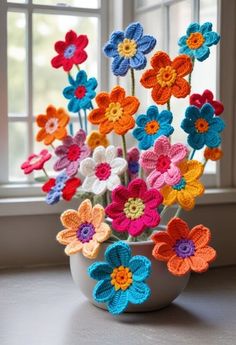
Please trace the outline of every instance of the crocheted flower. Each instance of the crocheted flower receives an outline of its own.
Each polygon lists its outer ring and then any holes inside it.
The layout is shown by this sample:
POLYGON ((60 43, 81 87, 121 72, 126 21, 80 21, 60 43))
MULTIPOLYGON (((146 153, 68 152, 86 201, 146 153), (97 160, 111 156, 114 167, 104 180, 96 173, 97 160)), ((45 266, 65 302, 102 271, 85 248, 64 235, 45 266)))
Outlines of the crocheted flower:
POLYGON ((97 131, 93 131, 88 135, 87 140, 87 144, 90 148, 92 150, 99 146, 107 147, 109 145, 109 141, 106 136, 101 134, 97 131))
MULTIPOLYGON (((135 147, 133 147, 128 150, 126 159, 128 163, 128 171, 129 179, 132 180, 137 177, 139 172, 140 166, 139 162, 140 154, 139 150, 135 147)), ((121 147, 117 147, 117 156, 119 157, 123 157, 123 150, 121 147)))
POLYGON ((125 159, 117 157, 117 149, 111 145, 106 148, 100 146, 95 149, 92 157, 89 157, 83 160, 80 165, 80 170, 81 174, 85 177, 82 187, 85 191, 95 193, 93 194, 99 195, 103 194, 107 190, 111 191, 121 183, 119 176, 125 171, 127 167, 127 163, 125 159))
POLYGON ((81 35, 77 36, 77 34, 72 30, 68 31, 65 36, 65 41, 57 41, 54 46, 55 50, 58 54, 58 55, 54 57, 51 61, 52 67, 57 68, 63 67, 64 71, 68 72, 72 69, 73 65, 82 64, 87 58, 87 54, 84 50, 88 44, 88 39, 87 35, 81 35))
POLYGON ((211 148, 219 146, 221 142, 221 138, 219 134, 224 128, 225 124, 223 120, 218 117, 214 117, 214 109, 209 103, 205 103, 200 110, 195 106, 191 106, 187 107, 185 114, 185 119, 181 122, 181 127, 188 135, 187 139, 188 143, 192 148, 197 150, 201 149, 205 145, 211 148))
POLYGON ((204 156, 206 160, 208 160, 217 161, 221 159, 223 155, 223 151, 218 147, 216 148, 212 148, 206 147, 204 151, 204 156))
POLYGON ((187 29, 186 34, 179 39, 178 44, 180 47, 179 52, 189 55, 192 59, 196 58, 199 61, 203 61, 209 57, 210 51, 209 47, 218 43, 220 39, 220 35, 212 30, 212 23, 207 22, 200 26, 198 23, 191 23, 187 29))
POLYGON ((215 115, 219 115, 224 111, 224 107, 222 103, 219 101, 213 99, 214 97, 213 93, 209 90, 205 90, 202 95, 195 93, 197 94, 192 94, 190 97, 190 103, 191 105, 195 105, 196 107, 200 108, 206 103, 207 103, 211 104, 214 109, 215 115))
POLYGON ((163 104, 167 103, 170 99, 172 95, 178 98, 183 98, 187 96, 190 92, 190 85, 183 77, 191 73, 193 66, 190 57, 186 55, 180 55, 176 57, 172 62, 166 52, 159 51, 151 58, 151 66, 154 68, 148 70, 144 72, 140 81, 142 85, 146 88, 152 88, 152 97, 154 101, 158 104, 163 104))
POLYGON ((62 173, 58 175, 56 179, 54 178, 49 179, 42 187, 42 191, 46 193, 47 193, 46 199, 46 203, 51 205, 56 203, 60 201, 61 196, 65 201, 70 201, 75 194, 77 190, 77 189, 81 184, 81 182, 79 178, 69 178, 65 172, 63 171, 62 173))
POLYGON ((61 217, 61 221, 63 225, 66 229, 61 231, 57 234, 57 239, 61 244, 66 245, 65 252, 67 255, 71 255, 80 252, 87 258, 92 259, 96 258, 98 254, 99 250, 100 244, 108 239, 111 235, 111 230, 108 224, 104 223, 104 208, 98 204, 93 207, 90 200, 86 199, 79 205, 78 211, 69 209, 62 213, 61 217))
POLYGON ((132 23, 126 28, 124 32, 120 31, 116 31, 111 34, 110 39, 105 45, 104 50, 105 55, 113 58, 112 67, 113 74, 119 76, 125 76, 130 67, 131 68, 136 70, 140 70, 146 67, 147 61, 145 55, 149 53, 156 45, 156 40, 154 37, 147 35, 143 35, 143 28, 140 23, 132 23))
POLYGON ((184 161, 179 164, 179 168, 181 173, 181 178, 178 183, 172 186, 167 185, 163 187, 160 191, 164 198, 163 203, 164 205, 168 206, 172 205, 177 202, 184 210, 189 211, 194 208, 195 204, 195 197, 200 196, 204 193, 204 187, 198 178, 202 175, 204 169, 203 165, 199 162, 195 160, 187 160, 189 161, 184 161))
POLYGON ((202 225, 198 225, 190 230, 187 223, 179 218, 174 218, 167 224, 167 231, 156 232, 152 237, 152 239, 155 243, 152 254, 158 260, 167 262, 168 270, 174 275, 181 276, 187 273, 191 270, 200 273, 204 272, 209 268, 209 264, 215 260, 216 256, 216 251, 211 247, 208 244, 211 238, 211 233, 209 229, 202 225))
POLYGON ((45 146, 46 145, 50 145, 56 139, 61 140, 67 135, 66 126, 69 122, 69 116, 62 107, 57 109, 53 106, 51 105, 47 107, 46 111, 46 115, 42 114, 41 114, 36 117, 36 121, 37 125, 41 128, 37 134, 36 139, 38 141, 44 141, 45 146))
POLYGON ((33 171, 35 170, 39 170, 43 169, 44 165, 52 156, 48 151, 49 150, 44 149, 38 154, 31 154, 28 158, 21 166, 21 168, 24 172, 24 174, 29 174, 33 171))
POLYGON ((144 170, 149 172, 147 179, 147 183, 152 187, 157 189, 161 188, 164 184, 171 185, 178 183, 181 178, 181 173, 177 163, 181 162, 186 156, 188 151, 185 145, 178 143, 171 145, 167 137, 161 136, 155 141, 153 149, 149 149, 148 151, 142 153, 140 163, 144 170))
POLYGON ((74 137, 68 136, 63 139, 63 145, 58 146, 55 150, 55 153, 59 158, 54 165, 54 171, 60 171, 66 169, 67 176, 72 176, 76 174, 80 165, 80 162, 84 159, 89 156, 90 150, 85 143, 86 138, 86 134, 81 128, 74 137))
POLYGON ((112 193, 112 203, 107 206, 105 210, 107 215, 112 219, 112 227, 119 232, 128 232, 130 235, 135 237, 140 235, 145 229, 156 227, 160 221, 160 217, 157 209, 163 199, 160 193, 155 189, 147 189, 147 186, 144 180, 140 179, 135 179, 129 183, 128 188, 121 185, 114 189, 112 193))
POLYGON ((124 135, 128 130, 134 127, 135 121, 132 116, 135 114, 139 106, 139 101, 136 97, 132 96, 125 97, 125 91, 122 87, 118 86, 113 88, 110 94, 103 92, 99 93, 95 98, 98 108, 91 111, 87 119, 93 124, 99 125, 99 130, 102 135, 107 134, 114 130, 116 134, 120 135, 124 135))
POLYGON ((65 98, 70 100, 68 104, 68 110, 72 112, 76 113, 82 109, 90 109, 91 107, 91 100, 95 97, 96 93, 94 90, 96 89, 97 85, 97 81, 95 78, 91 78, 87 79, 87 75, 85 71, 81 70, 77 73, 75 81, 73 78, 70 74, 68 76, 68 80, 71 86, 67 86, 63 91, 63 94, 65 98))
POLYGON ((159 136, 163 135, 168 137, 173 133, 174 129, 171 125, 173 117, 171 111, 163 110, 160 114, 156 106, 150 106, 147 111, 147 114, 143 114, 138 116, 136 120, 137 127, 133 130, 133 136, 139 141, 138 148, 145 150, 151 147, 159 136))
POLYGON ((98 281, 93 290, 93 297, 96 302, 101 303, 107 303, 108 311, 114 315, 123 313, 129 304, 127 303, 140 304, 146 301, 149 297, 151 293, 150 289, 145 281, 149 276, 151 272, 151 261, 143 255, 131 256, 131 250, 128 244, 120 241, 109 246, 106 250, 104 256, 106 262, 94 262, 88 269, 88 275, 92 278, 98 281))

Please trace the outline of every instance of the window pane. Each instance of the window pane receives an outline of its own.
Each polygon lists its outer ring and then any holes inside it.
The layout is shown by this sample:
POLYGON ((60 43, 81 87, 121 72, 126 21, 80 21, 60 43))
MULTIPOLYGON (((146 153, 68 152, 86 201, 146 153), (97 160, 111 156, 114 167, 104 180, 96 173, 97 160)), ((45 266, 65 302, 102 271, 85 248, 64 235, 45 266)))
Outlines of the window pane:
POLYGON ((98 0, 33 0, 33 3, 37 4, 46 5, 66 6, 70 6, 86 8, 99 8, 100 6, 100 1, 98 0))
POLYGON ((29 1, 27 0, 10 0, 6 1, 9 2, 12 3, 10 2, 17 3, 26 3, 29 1))
MULTIPOLYGON (((50 60, 58 54, 54 50, 54 43, 59 40, 64 40, 66 32, 71 29, 78 33, 87 33, 89 40, 89 44, 85 49, 88 54, 88 58, 81 66, 82 69, 86 70, 88 76, 97 78, 98 72, 98 42, 99 38, 98 19, 93 17, 85 17, 39 14, 33 14, 33 81, 34 85, 33 96, 34 115, 44 112, 48 104, 52 104, 58 107, 60 106, 67 107, 67 101, 62 94, 63 89, 68 85, 67 74, 61 69, 54 69, 51 65, 50 60)), ((71 71, 71 75, 75 76, 77 72, 77 68, 75 66, 71 71)))
POLYGON ((20 168, 21 164, 26 160, 28 155, 27 150, 27 124, 22 122, 10 122, 9 125, 9 181, 26 181, 27 177, 20 168))
POLYGON ((136 8, 139 8, 149 6, 155 5, 159 3, 161 4, 163 0, 136 0, 135 3, 136 8))
POLYGON ((14 12, 10 12, 8 15, 8 98, 9 116, 16 116, 21 115, 21 116, 26 114, 26 51, 25 47, 26 41, 25 33, 26 21, 25 14, 21 13, 14 12))

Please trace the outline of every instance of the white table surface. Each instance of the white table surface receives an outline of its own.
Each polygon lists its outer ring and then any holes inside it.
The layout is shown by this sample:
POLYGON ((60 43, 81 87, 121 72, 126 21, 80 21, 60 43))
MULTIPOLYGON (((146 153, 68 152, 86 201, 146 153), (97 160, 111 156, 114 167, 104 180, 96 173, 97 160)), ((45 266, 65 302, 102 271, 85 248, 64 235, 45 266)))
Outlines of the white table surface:
POLYGON ((69 269, 65 267, 46 268, 6 271, 0 271, 0 345, 89 345, 102 344, 117 345, 121 344, 130 345, 176 345, 180 344, 195 345, 215 345, 219 344, 226 345, 236 345, 236 267, 213 269, 202 275, 193 275, 187 288, 182 294, 171 306, 156 312, 136 314, 124 314, 118 317, 114 317, 108 313, 93 306, 81 296, 79 291, 74 285, 70 276, 69 269))

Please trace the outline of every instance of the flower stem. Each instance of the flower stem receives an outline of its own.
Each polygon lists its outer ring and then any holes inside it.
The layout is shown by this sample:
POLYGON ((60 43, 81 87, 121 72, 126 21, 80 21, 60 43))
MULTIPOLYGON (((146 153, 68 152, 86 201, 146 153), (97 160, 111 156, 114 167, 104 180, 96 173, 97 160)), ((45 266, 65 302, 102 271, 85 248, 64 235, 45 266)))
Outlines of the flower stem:
POLYGON ((168 208, 167 204, 166 207, 165 205, 160 214, 160 219, 163 215, 164 217, 164 215, 166 212, 168 208))
POLYGON ((135 80, 134 69, 132 68, 130 69, 131 73, 131 95, 134 96, 135 94, 135 80))
POLYGON ((129 236, 127 239, 127 242, 136 242, 136 238, 130 235, 129 236))
POLYGON ((196 150, 194 149, 191 154, 189 159, 192 160, 195 154, 196 150))
POLYGON ((54 151, 55 149, 55 148, 53 144, 51 142, 51 146, 54 151))
POLYGON ((80 111, 78 111, 79 122, 80 124, 80 128, 83 129, 83 126, 82 119, 80 111))
POLYGON ((178 208, 173 218, 177 218, 179 215, 182 209, 181 205, 180 207, 179 205, 178 208))
POLYGON ((106 199, 105 203, 106 201, 106 205, 107 207, 110 203, 110 195, 108 189, 106 192, 106 199))
MULTIPOLYGON (((123 154, 123 158, 127 161, 127 149, 125 135, 120 136, 122 137, 123 154)), ((127 187, 128 183, 128 170, 124 173, 125 184, 127 187)))
POLYGON ((84 119, 85 129, 86 135, 88 132, 87 119, 87 114, 85 109, 84 111, 84 119))
POLYGON ((71 123, 73 122, 69 123, 70 135, 73 136, 74 134, 73 127, 73 123, 71 123))
MULTIPOLYGON (((189 74, 189 84, 191 88, 191 82, 192 82, 192 72, 189 74)), ((194 63, 195 63, 195 59, 194 58, 192 59, 192 65, 194 69, 194 63)), ((192 70, 192 71, 194 71, 192 70)))
POLYGON ((78 70, 79 72, 80 70, 80 68, 78 64, 76 64, 76 66, 78 70))
POLYGON ((90 102, 90 105, 91 109, 94 109, 92 102, 90 102))
POLYGON ((44 167, 43 169, 42 169, 47 178, 49 179, 49 176, 46 171, 44 167))
POLYGON ((170 100, 168 100, 167 105, 167 110, 170 111, 171 111, 170 106, 170 100))

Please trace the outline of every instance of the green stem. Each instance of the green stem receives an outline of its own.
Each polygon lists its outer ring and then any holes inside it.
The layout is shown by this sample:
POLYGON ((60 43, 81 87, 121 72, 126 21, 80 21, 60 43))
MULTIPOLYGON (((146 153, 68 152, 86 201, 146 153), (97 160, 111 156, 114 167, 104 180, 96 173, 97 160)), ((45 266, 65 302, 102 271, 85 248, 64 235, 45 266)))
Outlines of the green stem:
POLYGON ((49 179, 49 176, 46 171, 44 167, 43 169, 42 169, 47 178, 49 179))
POLYGON ((173 218, 177 218, 179 215, 182 209, 181 205, 180 207, 179 205, 178 208, 173 218))
POLYGON ((106 205, 107 207, 110 203, 110 195, 108 189, 106 192, 106 205))
MULTIPOLYGON (((192 71, 189 75, 189 84, 191 88, 192 76, 192 71)), ((194 69, 194 67, 195 59, 193 58, 192 61, 192 65, 194 69)), ((192 70, 193 72, 193 69, 192 70)))
POLYGON ((134 70, 132 67, 130 71, 131 71, 131 95, 134 96, 135 94, 135 81, 134 70))
POLYGON ((76 66, 78 70, 79 72, 80 70, 80 68, 78 64, 76 66))
MULTIPOLYGON (((120 136, 122 137, 123 154, 123 157, 126 161, 127 159, 127 149, 125 135, 120 136)), ((128 174, 128 170, 126 170, 126 171, 124 174, 125 184, 127 187, 128 183, 128 179, 129 181, 128 174)))
POLYGON ((74 134, 73 127, 73 123, 71 123, 73 122, 69 123, 70 135, 73 136, 74 134))
POLYGON ((136 242, 136 238, 130 235, 129 234, 129 238, 128 236, 127 242, 136 242))
POLYGON ((51 144, 52 149, 55 150, 55 148, 53 144, 51 144))
POLYGON ((82 128, 83 130, 83 126, 82 119, 80 111, 78 111, 78 116, 81 130, 82 128))
POLYGON ((170 99, 167 103, 167 110, 170 111, 171 111, 170 106, 170 99))
POLYGON ((87 118, 87 113, 85 109, 84 112, 84 117, 85 131, 87 135, 88 133, 88 126, 87 123, 88 125, 87 118))
POLYGON ((195 154, 196 150, 194 149, 191 154, 189 159, 192 160, 195 154))

